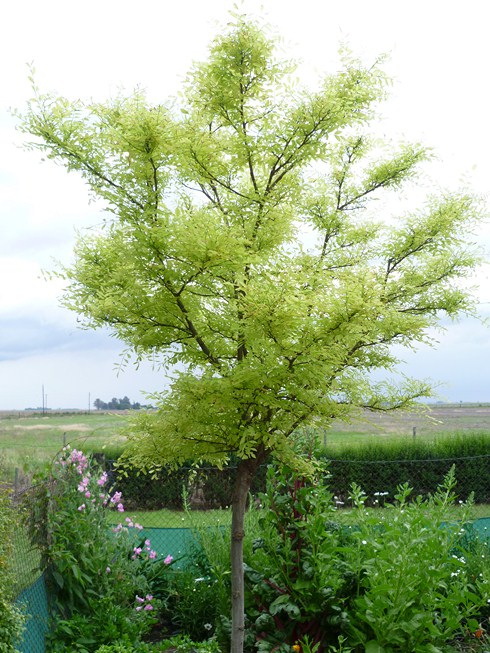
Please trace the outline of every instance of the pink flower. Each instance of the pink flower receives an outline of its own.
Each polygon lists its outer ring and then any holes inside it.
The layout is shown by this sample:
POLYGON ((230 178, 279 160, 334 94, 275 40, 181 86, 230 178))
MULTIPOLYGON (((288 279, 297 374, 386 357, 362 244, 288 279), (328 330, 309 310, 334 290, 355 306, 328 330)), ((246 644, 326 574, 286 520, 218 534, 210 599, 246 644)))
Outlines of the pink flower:
POLYGON ((85 493, 85 497, 88 498, 92 497, 91 496, 91 495, 90 491, 86 491, 85 493))
POLYGON ((136 596, 136 601, 140 603, 144 603, 145 599, 142 598, 137 595, 136 596))
POLYGON ((149 555, 149 559, 155 559, 157 555, 157 552, 153 550, 150 550, 149 555))
POLYGON ((87 505, 83 504, 82 505, 78 507, 78 511, 82 511, 85 510, 86 506, 87 505))
POLYGON ((168 555, 164 560, 164 564, 167 565, 171 564, 172 560, 173 562, 173 557, 170 555, 168 555))
POLYGON ((110 501, 115 504, 121 501, 122 493, 120 492, 115 492, 113 496, 111 497, 110 501))
POLYGON ((117 508, 118 511, 120 512, 124 512, 124 507, 122 503, 118 503, 117 508))
POLYGON ((150 604, 148 604, 144 606, 144 610, 148 611, 149 610, 153 610, 153 606, 150 604))
POLYGON ((150 539, 146 539, 144 543, 146 547, 150 547, 151 544, 150 539))
POLYGON ((137 523, 135 523, 134 526, 137 530, 142 530, 143 528, 143 526, 137 523))
POLYGON ((110 573, 111 571, 110 567, 106 567, 106 573, 110 573))
POLYGON ((104 486, 107 481, 108 476, 106 471, 104 471, 101 477, 97 480, 97 484, 100 486, 104 486))
POLYGON ((133 549, 134 551, 135 556, 139 556, 140 555, 142 551, 141 547, 136 547, 133 549))
POLYGON ((142 607, 143 606, 138 606, 134 609, 139 612, 140 610, 141 612, 142 607))

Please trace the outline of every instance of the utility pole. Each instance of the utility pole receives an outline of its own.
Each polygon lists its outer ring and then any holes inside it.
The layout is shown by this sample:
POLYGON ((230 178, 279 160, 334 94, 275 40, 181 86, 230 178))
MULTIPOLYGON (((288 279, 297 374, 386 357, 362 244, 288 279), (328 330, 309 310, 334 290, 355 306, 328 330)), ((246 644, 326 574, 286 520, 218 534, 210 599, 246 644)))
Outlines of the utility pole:
POLYGON ((91 394, 89 391, 88 396, 88 412, 90 415, 91 409, 91 394))

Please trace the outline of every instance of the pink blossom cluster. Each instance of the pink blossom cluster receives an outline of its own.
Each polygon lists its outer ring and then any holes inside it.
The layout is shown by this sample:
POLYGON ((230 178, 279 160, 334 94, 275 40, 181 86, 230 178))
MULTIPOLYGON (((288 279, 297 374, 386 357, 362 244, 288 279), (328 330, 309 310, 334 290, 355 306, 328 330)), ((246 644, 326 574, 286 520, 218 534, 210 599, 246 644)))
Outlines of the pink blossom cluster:
POLYGON ((139 597, 137 594, 135 598, 137 604, 135 610, 138 612, 142 610, 146 611, 150 611, 154 609, 153 605, 151 603, 154 597, 150 594, 147 594, 145 598, 139 597))
MULTIPOLYGON (((64 450, 68 455, 67 460, 61 460, 62 466, 66 465, 67 461, 73 465, 82 478, 77 487, 78 491, 82 493, 86 499, 90 499, 92 495, 89 489, 90 477, 89 473, 83 475, 88 465, 88 461, 86 456, 75 448, 70 454, 68 446, 64 450)), ((98 494, 103 506, 109 505, 109 507, 115 506, 119 512, 124 512, 124 506, 121 501, 122 496, 121 492, 114 492, 112 497, 108 494, 98 494)), ((108 479, 107 472, 103 471, 96 484, 102 488, 106 484, 108 479)), ((81 512, 87 508, 84 502, 77 508, 81 512)), ((97 499, 94 497, 91 502, 95 504, 97 499)))
MULTIPOLYGON (((74 466, 78 474, 82 477, 78 483, 77 490, 87 499, 91 499, 91 505, 96 504, 97 498, 93 497, 89 488, 91 479, 90 471, 86 471, 89 464, 86 456, 80 451, 75 449, 70 452, 70 448, 66 446, 63 450, 63 455, 58 462, 63 468, 69 465, 74 466)), ((114 507, 120 512, 124 512, 124 507, 122 501, 122 492, 116 491, 112 496, 108 493, 101 492, 98 497, 101 501, 103 506, 110 508, 114 507)), ((143 546, 135 546, 133 549, 132 559, 136 559, 144 556, 151 560, 157 558, 157 552, 151 548, 151 543, 150 539, 146 539, 143 546)), ((139 531, 143 530, 143 526, 139 523, 135 522, 129 517, 125 517, 125 524, 119 523, 112 531, 117 534, 124 530, 132 528, 139 531)), ((104 471, 96 482, 101 489, 106 485, 108 478, 107 472, 104 471)), ((140 605, 139 609, 149 610, 153 609, 150 602, 152 597, 147 596, 145 605, 140 605)), ((174 560, 170 554, 164 560, 164 565, 169 565, 174 560)), ((78 508, 79 513, 87 510, 87 505, 84 501, 78 508)), ((145 599, 141 599, 137 597, 137 602, 144 603, 145 599)), ((110 567, 106 567, 106 573, 110 573, 110 567)), ((96 510, 98 506, 94 506, 96 510)))
POLYGON ((88 461, 85 455, 80 451, 74 448, 69 457, 69 461, 75 466, 79 474, 81 475, 88 465, 88 461))
MULTIPOLYGON (((157 556, 157 552, 151 549, 151 542, 149 538, 144 541, 144 548, 139 546, 133 548, 133 552, 132 559, 135 559, 142 555, 144 551, 147 553, 149 559, 155 559, 157 556)), ((167 563, 164 561, 165 564, 169 564, 167 563)))

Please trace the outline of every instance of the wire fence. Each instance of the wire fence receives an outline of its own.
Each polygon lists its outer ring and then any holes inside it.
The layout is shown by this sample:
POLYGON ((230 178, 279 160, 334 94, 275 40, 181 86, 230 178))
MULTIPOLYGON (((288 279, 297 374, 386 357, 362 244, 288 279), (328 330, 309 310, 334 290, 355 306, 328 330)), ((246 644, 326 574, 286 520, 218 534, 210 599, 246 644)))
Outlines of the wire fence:
MULTIPOLYGON (((231 522, 230 504, 236 471, 235 467, 223 469, 186 467, 173 472, 163 472, 155 479, 140 475, 119 476, 113 461, 101 461, 108 471, 113 488, 123 493, 126 511, 125 516, 111 512, 115 526, 122 517, 132 519, 143 526, 142 538, 149 537, 156 552, 164 556, 170 554, 184 565, 186 556, 195 544, 194 531, 204 526, 228 526, 231 522)), ((329 460, 324 481, 341 513, 350 507, 350 487, 354 482, 363 488, 368 506, 381 508, 394 500, 397 486, 406 483, 413 488, 413 494, 429 495, 434 491, 454 464, 458 484, 456 489, 457 501, 474 500, 473 515, 477 529, 485 537, 490 537, 490 455, 453 459, 368 461, 350 460, 329 460)), ((32 547, 23 528, 19 525, 15 538, 16 595, 29 617, 22 641, 17 645, 20 653, 45 653, 45 637, 49 627, 49 599, 43 574, 39 568, 40 553, 32 547)), ((265 467, 257 475, 250 496, 251 507, 260 511, 260 493, 265 491, 265 467)), ((12 498, 17 504, 29 494, 29 487, 18 487, 12 498)))

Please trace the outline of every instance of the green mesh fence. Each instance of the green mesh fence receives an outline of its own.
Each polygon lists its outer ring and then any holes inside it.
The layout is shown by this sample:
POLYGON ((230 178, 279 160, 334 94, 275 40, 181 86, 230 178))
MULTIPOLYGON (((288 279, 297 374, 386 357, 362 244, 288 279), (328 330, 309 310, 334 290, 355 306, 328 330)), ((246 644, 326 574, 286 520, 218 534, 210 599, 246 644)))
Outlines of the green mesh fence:
POLYGON ((26 612, 28 616, 26 626, 21 641, 17 643, 17 648, 20 653, 45 653, 45 637, 48 631, 48 598, 45 585, 44 575, 41 575, 32 585, 22 591, 18 597, 17 602, 26 612))

